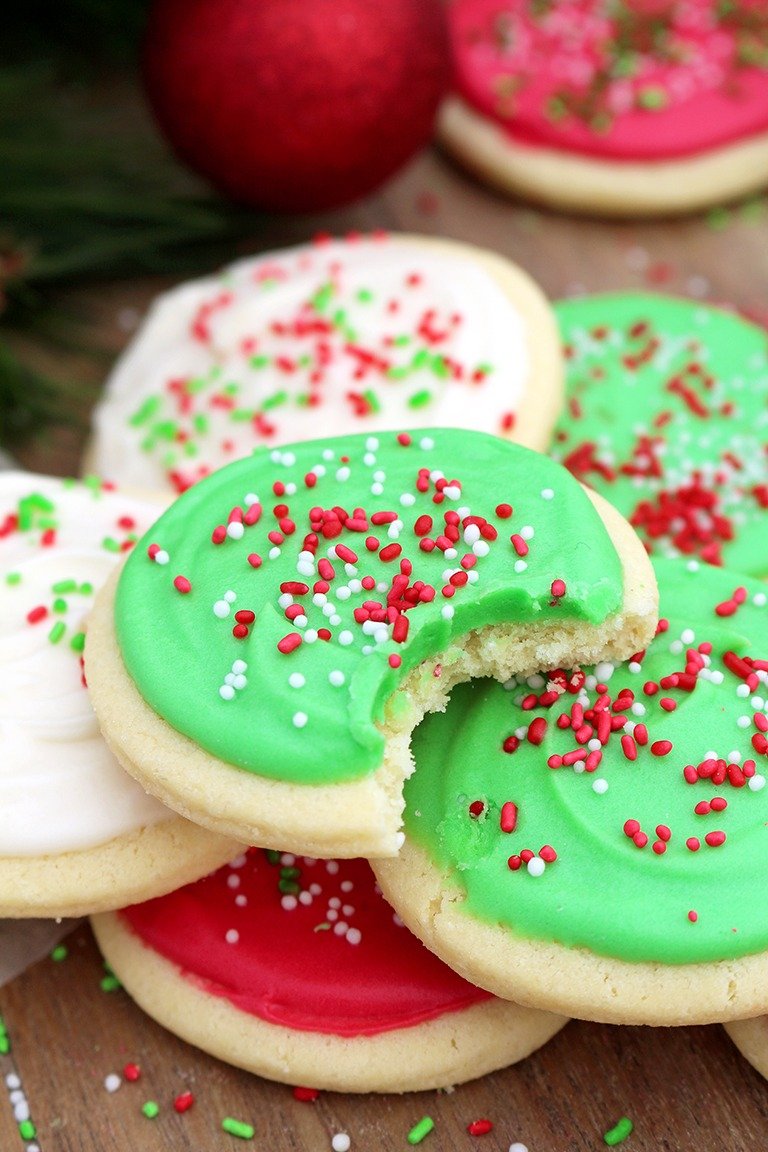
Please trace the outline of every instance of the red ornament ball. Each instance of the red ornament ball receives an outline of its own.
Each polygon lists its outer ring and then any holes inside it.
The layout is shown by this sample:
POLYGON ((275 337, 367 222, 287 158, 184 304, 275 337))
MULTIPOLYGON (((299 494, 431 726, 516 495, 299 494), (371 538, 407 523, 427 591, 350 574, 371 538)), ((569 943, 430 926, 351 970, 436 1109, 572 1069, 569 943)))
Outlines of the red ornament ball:
POLYGON ((449 80, 450 58, 442 0, 156 0, 151 10, 144 45, 144 81, 156 118, 178 156, 233 199, 264 208, 296 212, 326 209, 355 200, 379 186, 431 138, 436 110, 449 80))

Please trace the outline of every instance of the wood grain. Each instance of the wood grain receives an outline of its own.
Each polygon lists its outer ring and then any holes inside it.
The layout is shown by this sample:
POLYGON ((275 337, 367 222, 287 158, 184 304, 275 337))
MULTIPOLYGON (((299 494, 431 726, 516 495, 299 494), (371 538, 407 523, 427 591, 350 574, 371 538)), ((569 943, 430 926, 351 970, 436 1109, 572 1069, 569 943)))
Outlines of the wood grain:
MULTIPOLYGON (((211 1152, 241 1147, 267 1152, 325 1152, 335 1131, 348 1131, 354 1152, 405 1150, 407 1130, 425 1113, 435 1118, 435 1131, 424 1141, 424 1149, 467 1152, 477 1145, 465 1127, 476 1117, 489 1117, 496 1126, 477 1146, 489 1152, 506 1151, 512 1141, 523 1141, 532 1152, 579 1152, 604 1147, 602 1134, 624 1114, 636 1125, 625 1147, 631 1152, 737 1152, 768 1147, 768 1086, 741 1058, 720 1027, 654 1030, 573 1023, 529 1061, 448 1094, 426 1093, 403 1097, 358 1097, 323 1094, 315 1104, 299 1104, 285 1087, 261 1081, 193 1050, 144 1017, 123 992, 101 992, 102 966, 87 928, 70 938, 68 959, 59 964, 47 959, 0 992, 0 1010, 12 1039, 12 1054, 0 1058, 0 1072, 20 1074, 43 1152, 211 1152), (142 1065, 142 1080, 107 1094, 103 1079, 131 1060, 142 1065), (249 1121, 257 1129, 254 1141, 242 1144, 219 1129, 225 1114, 249 1121), (173 1097, 189 1088, 197 1098, 193 1108, 182 1116, 173 1112, 173 1097), (141 1105, 149 1098, 161 1104, 161 1114, 153 1121, 142 1116, 141 1105)), ((725 302, 768 317, 768 210, 765 203, 675 222, 617 224, 555 216, 507 201, 472 182, 436 153, 428 153, 411 166, 381 194, 347 210, 318 217, 271 219, 242 250, 256 251, 304 240, 318 230, 344 231, 377 227, 441 234, 499 250, 527 268, 552 297, 582 291, 649 288, 725 302)), ((129 322, 165 283, 147 280, 104 285, 69 293, 66 302, 88 338, 113 355, 127 341, 129 322)), ((19 448, 17 457, 28 467, 59 474, 76 473, 86 430, 83 424, 19 448)), ((107 365, 73 355, 54 365, 61 377, 90 382, 95 391, 107 365)), ((5 1092, 0 1092, 0 1151, 24 1149, 5 1092)), ((73 404, 73 416, 83 418, 85 406, 73 404)))

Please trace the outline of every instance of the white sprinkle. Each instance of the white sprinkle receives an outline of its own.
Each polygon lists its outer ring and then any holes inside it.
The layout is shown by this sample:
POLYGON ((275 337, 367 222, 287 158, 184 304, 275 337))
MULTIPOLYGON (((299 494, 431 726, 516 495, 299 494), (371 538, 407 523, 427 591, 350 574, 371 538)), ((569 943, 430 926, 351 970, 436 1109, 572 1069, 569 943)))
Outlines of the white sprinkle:
POLYGON ((293 605, 294 601, 292 594, 284 593, 278 597, 278 606, 283 610, 293 605))
POLYGON ((315 567, 313 563, 301 559, 297 564, 297 573, 309 577, 313 576, 315 573, 315 567))
POLYGON ((227 878, 227 884, 229 888, 235 889, 239 887, 241 883, 240 877, 235 873, 231 873, 227 878))
POLYGON ((228 590, 224 595, 223 599, 231 604, 235 602, 237 598, 237 594, 232 590, 228 590))
POLYGON ((631 706, 630 711, 635 715, 640 716, 644 716, 646 713, 646 709, 644 705, 639 701, 635 701, 631 706))
POLYGON ((528 525, 524 525, 520 530, 519 534, 523 539, 527 541, 533 538, 535 534, 533 526, 528 525))
POLYGON ((351 1145, 351 1140, 348 1134, 343 1132, 334 1135, 331 1142, 331 1145, 333 1152, 349 1152, 351 1145))
POLYGON ((595 793, 601 795, 608 791, 609 783, 605 778, 597 778, 593 780, 592 787, 595 793))
POLYGON ((641 671, 641 664, 636 661, 630 661, 627 666, 630 673, 636 674, 641 671))
POLYGON ((232 672, 238 675, 243 673, 247 671, 248 666, 246 662, 241 659, 236 659, 232 665, 232 672))
POLYGON ((520 1142, 515 1142, 510 1145, 508 1152, 529 1152, 528 1147, 520 1142))
POLYGON ((742 757, 741 751, 734 750, 729 753, 727 758, 729 762, 736 764, 740 764, 742 757))
POLYGON ((327 602, 327 596, 323 593, 318 592, 313 595, 312 601, 314 605, 320 607, 324 606, 327 602))
POLYGON ((244 689, 247 685, 247 679, 244 675, 240 674, 236 675, 233 674, 232 685, 236 690, 240 690, 244 689))
POLYGON ((419 447, 423 450, 428 451, 434 448, 434 440, 429 437, 423 437, 419 443, 419 447))
POLYGON ((116 1092, 121 1087, 122 1081, 120 1076, 114 1072, 105 1077, 104 1082, 104 1086, 107 1092, 112 1093, 116 1092))
POLYGON ((329 860, 326 864, 326 870, 329 874, 334 875, 339 872, 339 865, 338 861, 333 860, 329 860))
POLYGON ((304 712, 298 711, 293 716, 292 721, 294 726, 300 729, 305 727, 308 721, 308 715, 304 712))
POLYGON ((340 890, 345 893, 351 892, 354 888, 354 883, 350 880, 345 880, 340 883, 340 890))
POLYGON ((234 944, 238 943, 239 939, 239 932, 235 929, 228 929, 225 934, 225 941, 229 944, 234 944))
POLYGON ((352 644, 354 639, 353 634, 350 630, 344 630, 339 633, 338 640, 342 646, 348 646, 352 644))
POLYGON ((480 527, 476 524, 469 524, 466 528, 463 535, 464 541, 469 546, 473 546, 481 537, 480 527))
POLYGON ((689 628, 687 628, 682 631, 680 638, 684 644, 688 645, 692 644, 695 638, 695 634, 693 630, 689 628))
POLYGON ((313 629, 307 629, 304 633, 304 641, 311 644, 317 641, 318 637, 317 631, 313 629))
POLYGON ((268 554, 269 559, 273 560, 277 558, 281 555, 281 549, 276 546, 271 548, 268 554))
POLYGON ((328 679, 332 686, 339 687, 345 683, 345 674, 340 670, 332 670, 329 674, 328 679))
POLYGON ((248 507, 259 503, 259 498, 257 494, 251 493, 247 493, 244 497, 243 503, 248 507))
POLYGON ((305 891, 300 892, 298 898, 300 903, 305 906, 310 906, 313 901, 313 897, 310 891, 305 890, 305 891))
POLYGON ((378 496, 383 494, 384 490, 383 485, 377 482, 371 485, 371 491, 372 495, 378 496))
POLYGON ((281 907, 287 911, 292 911, 297 907, 298 903, 297 898, 293 895, 287 894, 282 896, 281 901, 281 907))
POLYGON ((360 930, 353 927, 354 928, 349 928, 346 934, 346 938, 347 942, 353 945, 356 945, 360 943, 362 938, 362 934, 360 930))
POLYGON ((227 525, 226 533, 229 538, 236 540, 242 539, 245 529, 243 523, 238 521, 232 521, 227 525))
POLYGON ((542 490, 540 494, 543 499, 548 501, 554 499, 554 490, 550 488, 546 488, 542 490))
POLYGON ((6 1086, 11 1090, 21 1088, 21 1081, 17 1074, 13 1073, 8 1073, 5 1078, 6 1086))
POLYGON ((333 460, 334 455, 333 450, 329 448, 325 448, 322 453, 322 458, 327 461, 333 460))
POLYGON ((301 614, 293 618, 292 622, 294 626, 299 629, 303 629, 307 627, 308 620, 305 614, 301 614))
POLYGON ((403 493, 400 497, 400 504, 405 507, 410 507, 414 505, 416 501, 415 495, 411 493, 403 493))
POLYGON ((751 790, 756 792, 761 790, 765 787, 766 781, 765 776, 757 773, 748 779, 748 786, 751 790))
POLYGON ((213 611, 215 616, 221 619, 225 618, 230 614, 231 608, 229 603, 226 600, 222 599, 215 602, 213 606, 213 611))
POLYGON ((534 877, 540 877, 544 873, 546 866, 546 862, 539 857, 533 857, 527 864, 527 870, 530 875, 534 877))
POLYGON ((245 866, 247 862, 247 857, 243 852, 230 861, 229 867, 233 869, 239 869, 245 866))
POLYGON ((455 611, 454 606, 447 604, 442 607, 441 612, 442 618, 448 620, 454 617, 455 611))
POLYGON ((347 466, 343 466, 337 470, 336 475, 336 480, 340 482, 345 482, 350 478, 351 472, 350 468, 347 466))
POLYGON ((376 451, 379 447, 379 440, 375 437, 371 436, 366 439, 366 448, 371 451, 376 451))
POLYGON ((288 680, 290 686, 297 689, 303 687, 306 682, 304 675, 298 672, 290 673, 288 680))
POLYGON ((155 555, 154 559, 156 564, 162 565, 166 565, 169 561, 169 555, 167 551, 160 549, 155 555))
POLYGON ((448 485, 443 489, 443 493, 446 498, 453 500, 460 498, 461 494, 461 488, 455 485, 448 485))
POLYGON ((748 685, 744 684, 740 684, 736 689, 736 695, 741 698, 745 698, 750 694, 750 689, 748 685))
POLYGON ((350 926, 343 920, 338 920, 335 924, 333 930, 334 934, 338 936, 345 936, 350 926))
POLYGON ((246 907, 248 902, 246 895, 240 894, 235 897, 235 904, 240 907, 246 907))
POLYGON ((514 571, 519 574, 525 571, 528 566, 526 562, 522 559, 518 559, 514 565, 514 571))
POLYGON ((674 655, 678 655, 682 653, 684 645, 681 640, 676 640, 669 644, 669 649, 670 653, 674 655))
POLYGON ((490 546, 487 541, 480 539, 472 547, 473 554, 479 557, 487 556, 490 550, 490 546))
POLYGON ((753 605, 760 607, 764 607, 768 601, 768 597, 765 593, 759 592, 753 596, 753 605))
POLYGON ((219 689, 219 693, 222 699, 227 700, 232 700, 235 695, 235 690, 233 686, 228 684, 224 684, 219 689))
POLYGON ((738 727, 744 729, 749 728, 752 722, 750 716, 744 715, 738 718, 736 722, 738 727))

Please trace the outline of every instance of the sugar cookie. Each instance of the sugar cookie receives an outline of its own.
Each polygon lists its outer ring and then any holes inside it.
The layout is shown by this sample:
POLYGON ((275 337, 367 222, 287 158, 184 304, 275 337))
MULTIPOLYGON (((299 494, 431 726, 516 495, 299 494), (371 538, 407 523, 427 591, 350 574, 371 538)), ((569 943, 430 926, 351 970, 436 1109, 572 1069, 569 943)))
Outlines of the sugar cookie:
POLYGON ((440 124, 443 143, 469 168, 500 189, 573 211, 625 216, 686 212, 759 189, 768 179, 768 13, 759 0, 673 0, 660 6, 608 0, 569 0, 563 3, 534 0, 455 0, 448 6, 457 90, 443 108, 440 124))
POLYGON ((528 1056, 564 1025, 565 1019, 503 1002, 460 979, 412 936, 382 899, 365 861, 319 861, 253 849, 209 877, 170 895, 93 919, 95 933, 107 960, 138 1004, 170 1030, 213 1055, 271 1079, 330 1090, 397 1092, 442 1087, 474 1078, 528 1056))
POLYGON ((250 452, 254 447, 337 434, 431 425, 466 427, 506 436, 533 448, 544 448, 562 400, 562 366, 556 326, 544 295, 525 273, 495 253, 444 239, 385 235, 319 242, 242 260, 213 277, 187 283, 162 296, 112 372, 94 418, 94 438, 88 458, 89 468, 120 483, 183 490, 203 475, 250 452))
POLYGON ((597 508, 567 471, 546 457, 481 432, 435 429, 307 442, 257 454, 222 469, 185 492, 155 525, 96 603, 85 654, 90 687, 104 735, 130 773, 182 814, 244 841, 319 856, 394 854, 400 845, 401 784, 410 771, 409 734, 425 711, 442 707, 454 683, 481 674, 501 677, 571 659, 629 656, 651 637, 656 617, 656 585, 643 549, 623 519, 597 497, 597 508))
POLYGON ((16 472, 0 474, 0 833, 0 916, 79 915, 158 894, 205 873, 232 854, 233 843, 182 820, 149 796, 122 770, 101 738, 85 687, 81 668, 85 618, 95 593, 120 556, 155 519, 162 505, 102 490, 101 484, 82 484, 16 472))
POLYGON ((768 882, 768 649, 768 596, 763 585, 696 561, 656 561, 663 618, 651 646, 626 665, 603 663, 574 677, 559 671, 504 687, 487 680, 457 687, 445 714, 427 717, 412 737, 416 770, 406 785, 406 845, 399 859, 376 864, 385 893, 411 928, 453 968, 489 990, 537 1007, 615 1023, 673 1024, 700 1023, 750 1016, 768 1007, 768 928, 762 895, 768 882))

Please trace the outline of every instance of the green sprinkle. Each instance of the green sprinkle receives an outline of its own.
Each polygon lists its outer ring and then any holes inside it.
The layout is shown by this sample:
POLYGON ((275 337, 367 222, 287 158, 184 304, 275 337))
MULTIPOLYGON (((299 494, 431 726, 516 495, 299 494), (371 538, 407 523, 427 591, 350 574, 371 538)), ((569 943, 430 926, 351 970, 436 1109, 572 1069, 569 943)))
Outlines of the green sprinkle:
POLYGON ((252 408, 238 408, 230 411, 229 416, 232 422, 243 423, 252 420, 255 414, 255 410, 252 408))
POLYGON ((209 425, 209 419, 204 413, 196 413, 193 418, 193 426, 196 432, 200 434, 204 434, 208 431, 209 425))
POLYGON ((667 105, 668 99, 666 92, 661 87, 649 86, 640 90, 637 94, 637 102, 638 106, 647 110, 658 110, 663 108, 667 105))
POLYGON ((7 574, 5 578, 6 582, 9 586, 13 586, 18 585, 21 581, 21 574, 17 572, 12 572, 7 574))
POLYGON ((93 585, 89 582, 85 582, 80 585, 78 590, 80 595, 88 596, 92 595, 94 590, 93 585))
POLYGON ((411 366, 415 371, 429 366, 431 362, 431 355, 427 349, 422 348, 415 353, 411 361, 411 366))
POLYGON ((286 403, 288 399, 288 395, 287 391, 283 390, 277 392, 266 398, 262 403, 262 410, 267 411, 273 408, 278 407, 286 403))
POLYGON ((380 412, 381 406, 376 393, 371 389, 366 389, 362 394, 368 406, 369 411, 371 414, 380 412))
POLYGON ((425 1138, 434 1128, 434 1122, 430 1116, 425 1116, 407 1133, 407 1140, 409 1144, 414 1145, 421 1143, 425 1138))
POLYGON ((223 1131, 241 1139, 249 1140, 253 1138, 255 1134, 255 1128, 246 1122, 240 1121, 231 1117, 225 1117, 222 1121, 221 1126, 223 1131))
POLYGON ((277 850, 268 849, 266 852, 268 862, 273 865, 279 864, 281 860, 281 852, 277 850))
POLYGON ((293 879, 298 879, 301 875, 301 869, 294 866, 291 867, 287 866, 283 866, 280 871, 281 878, 288 880, 293 879))
POLYGON ((85 632, 78 632, 70 639, 70 648, 75 652, 80 653, 84 650, 85 644, 85 632))
POLYGON ((68 950, 66 946, 62 944, 60 944, 53 949, 50 955, 52 961, 59 963, 66 959, 68 955, 68 950))
POLYGON ((194 395, 200 392, 206 388, 209 382, 203 377, 197 377, 187 382, 186 386, 186 390, 190 395, 194 395))
POLYGON ((374 298, 374 294, 370 289, 362 288, 357 293, 357 300, 362 303, 370 303, 374 298))
POLYGON ((102 547, 107 551, 115 553, 120 551, 120 543, 112 537, 105 537, 102 541, 102 547))
POLYGON ((142 1106, 141 1110, 144 1116, 149 1119, 153 1119, 156 1118, 160 1111, 159 1105, 154 1100, 147 1100, 142 1106))
POLYGON ((410 372, 408 367, 391 366, 385 371, 388 378, 397 380, 406 378, 410 372))
POLYGON ((614 1127, 604 1133, 603 1139, 605 1144, 609 1146, 614 1146, 619 1144, 626 1140, 633 1130, 633 1122, 626 1116, 620 1119, 614 1127))
POLYGON ((62 598, 58 597, 53 601, 52 608, 53 612, 60 615, 66 612, 68 608, 68 603, 62 598))
POLYGON ((310 302, 312 307, 319 312, 323 312, 329 305, 334 293, 333 284, 329 283, 320 288, 310 302))
POLYGON ((66 580, 62 580, 52 585, 52 591, 54 594, 61 595, 72 593, 77 591, 77 582, 73 579, 68 579, 66 580))
POLYGON ((635 73, 637 66, 637 61, 634 54, 627 52, 618 56, 614 62, 612 68, 613 75, 619 77, 627 77, 631 76, 635 73))
POLYGON ((267 367, 270 362, 270 356, 263 354, 251 356, 249 363, 251 367, 255 369, 261 369, 267 367))
POLYGON ((66 631, 66 624, 62 621, 57 621, 48 633, 48 639, 51 644, 57 644, 63 637, 66 631))
POLYGON ((714 230, 721 230, 728 225, 730 218, 730 214, 726 208, 719 206, 710 210, 706 216, 706 222, 708 227, 714 230))
POLYGON ((118 977, 113 974, 110 974, 103 977, 100 982, 100 987, 103 992, 110 993, 121 989, 122 985, 118 977))
POLYGON ((432 393, 427 389, 422 389, 411 396, 407 401, 409 408, 420 408, 429 404, 433 397, 432 393))
POLYGON ((551 96, 547 103, 546 110, 547 117, 554 121, 559 121, 565 118, 568 113, 567 106, 560 96, 551 96))
POLYGON ((438 354, 432 359, 432 370, 437 377, 444 378, 450 376, 451 370, 449 366, 446 362, 443 356, 438 354))
POLYGON ((406 334, 402 334, 393 338, 392 342, 393 346, 399 347, 406 346, 411 343, 411 337, 406 334))
POLYGON ((6 1055, 10 1053, 11 1047, 10 1040, 7 1034, 0 1034, 0 1055, 6 1055))
POLYGON ((301 889, 299 884, 295 880, 285 879, 281 878, 278 882, 278 888, 281 893, 291 895, 298 895, 301 889))
POLYGON ((325 931, 329 931, 332 925, 328 922, 322 922, 314 926, 313 931, 316 932, 325 931))
POLYGON ((36 1136, 36 1128, 34 1124, 30 1119, 19 1122, 19 1131, 20 1135, 23 1140, 33 1140, 36 1136))
POLYGON ((222 387, 222 392, 229 396, 233 396, 237 395, 240 390, 239 385, 235 382, 229 382, 222 387))
POLYGON ((129 425, 133 427, 139 427, 149 421, 155 414, 161 406, 161 398, 156 395, 147 398, 129 420, 129 425))
POLYGON ((188 458, 196 456, 199 450, 197 445, 192 440, 185 442, 183 449, 184 455, 188 458))
POLYGON ((175 421, 169 420, 161 421, 153 425, 152 429, 153 435, 157 438, 171 441, 176 438, 178 430, 178 425, 175 421))

